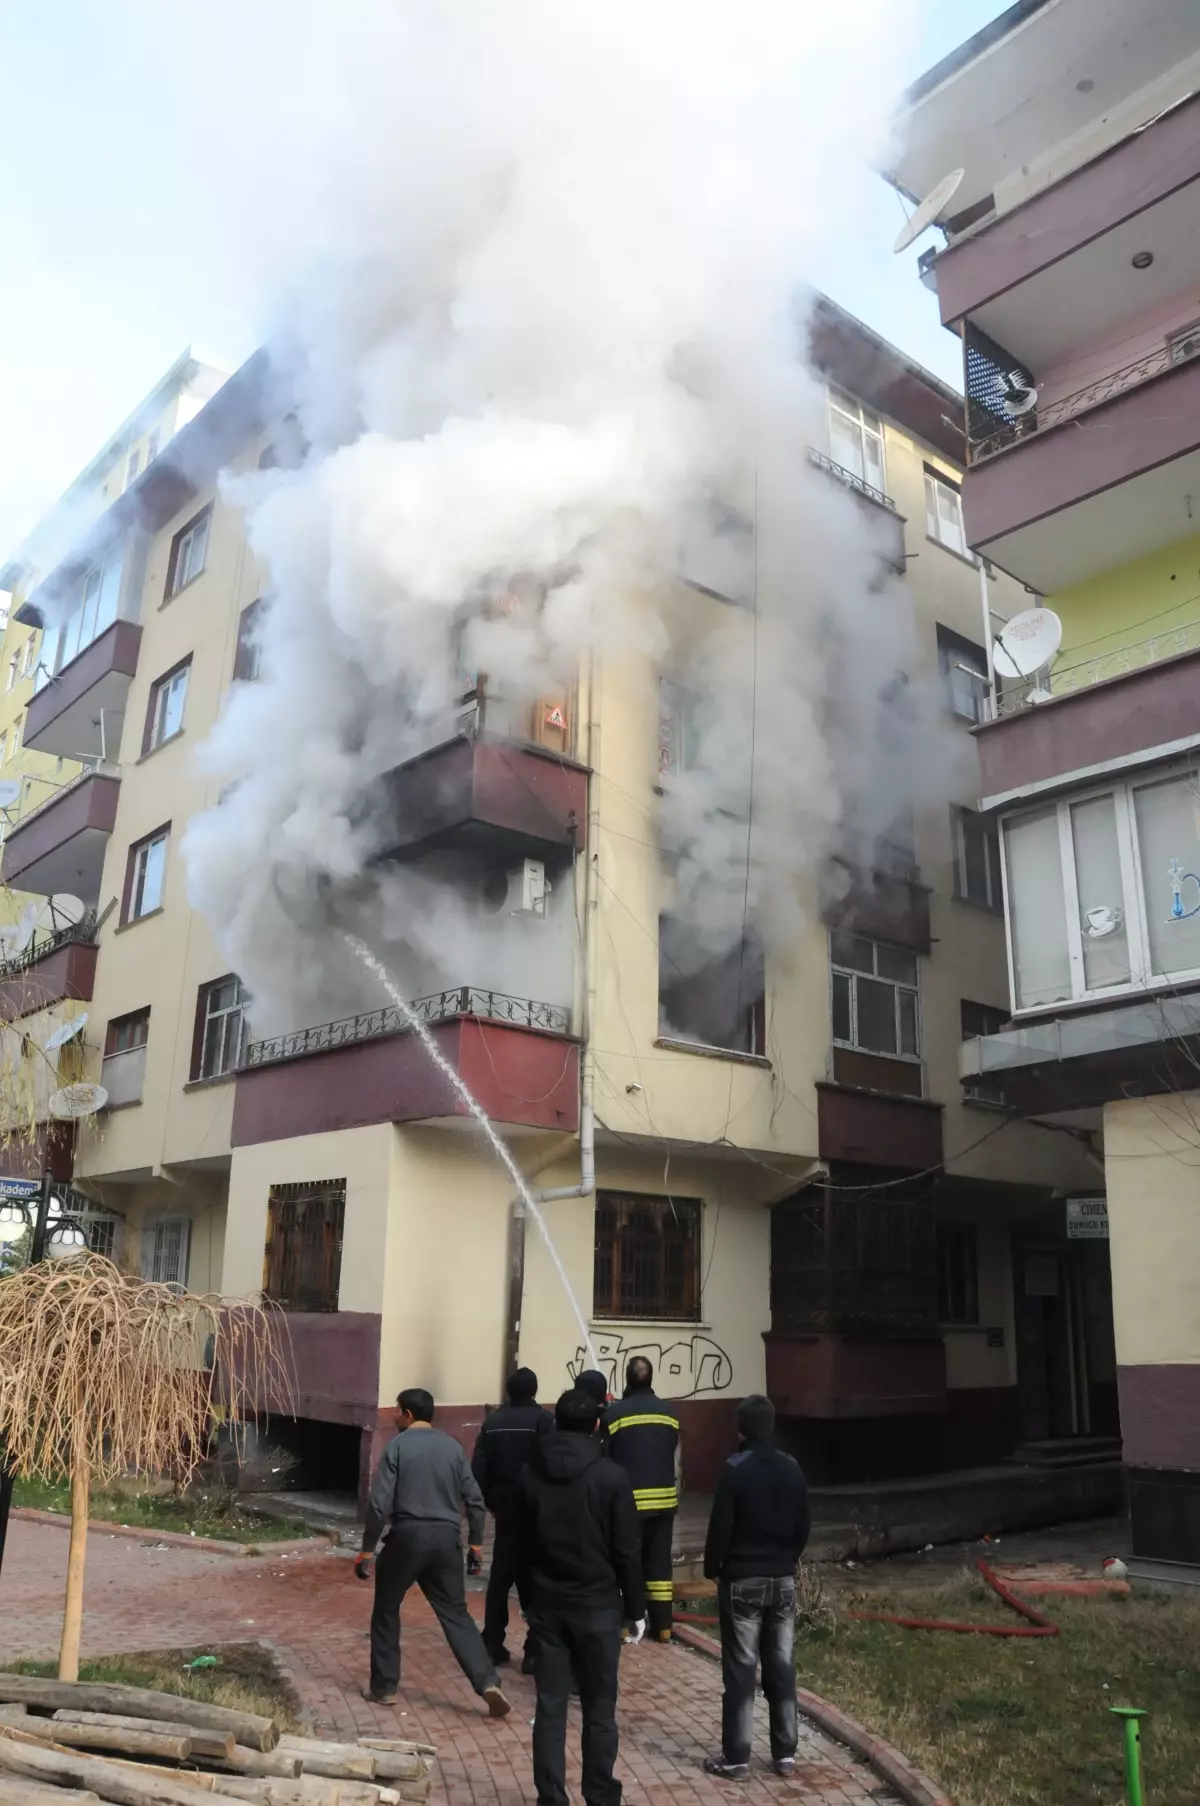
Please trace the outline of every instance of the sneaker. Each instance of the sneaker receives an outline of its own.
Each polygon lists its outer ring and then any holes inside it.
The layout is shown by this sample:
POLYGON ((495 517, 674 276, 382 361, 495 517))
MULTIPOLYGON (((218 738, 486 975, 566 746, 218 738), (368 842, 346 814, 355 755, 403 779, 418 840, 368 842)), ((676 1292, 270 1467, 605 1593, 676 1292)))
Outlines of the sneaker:
POLYGON ((654 1640, 663 1643, 671 1643, 673 1632, 669 1629, 665 1629, 654 1633, 654 1640))
POLYGON ((794 1776, 796 1768, 796 1761, 794 1757, 774 1758, 771 1765, 774 1774, 782 1778, 789 1778, 794 1776))
POLYGON ((396 1704, 397 1693, 384 1694, 374 1691, 369 1687, 363 1687, 360 1695, 366 1700, 377 1705, 390 1706, 396 1704))
POLYGON ((488 1708, 489 1714, 493 1719, 500 1719, 506 1717, 511 1711, 511 1705, 498 1683, 484 1689, 482 1697, 488 1708))
POLYGON ((702 1766, 705 1773, 728 1780, 741 1781, 749 1778, 749 1763, 734 1763, 726 1761, 723 1756, 714 1756, 705 1759, 702 1766))

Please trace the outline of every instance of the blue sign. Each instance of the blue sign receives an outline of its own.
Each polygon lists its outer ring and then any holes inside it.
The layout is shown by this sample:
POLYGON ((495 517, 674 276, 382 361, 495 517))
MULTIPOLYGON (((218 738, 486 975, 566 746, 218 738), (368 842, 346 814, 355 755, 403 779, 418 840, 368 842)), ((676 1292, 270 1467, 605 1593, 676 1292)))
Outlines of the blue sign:
POLYGON ((41 1190, 41 1180, 14 1178, 0 1178, 0 1198, 15 1200, 31 1199, 38 1196, 41 1190))

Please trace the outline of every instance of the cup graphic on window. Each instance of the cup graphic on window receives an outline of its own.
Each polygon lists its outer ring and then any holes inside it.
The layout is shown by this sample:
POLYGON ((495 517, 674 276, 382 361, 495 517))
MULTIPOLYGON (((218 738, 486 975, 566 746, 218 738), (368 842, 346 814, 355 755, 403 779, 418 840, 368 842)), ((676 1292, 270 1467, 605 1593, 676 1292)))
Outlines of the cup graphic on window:
POLYGON ((1101 905, 1089 909, 1085 912, 1084 921, 1085 931, 1089 938, 1096 939, 1105 938, 1119 931, 1122 925, 1122 910, 1118 907, 1101 905))

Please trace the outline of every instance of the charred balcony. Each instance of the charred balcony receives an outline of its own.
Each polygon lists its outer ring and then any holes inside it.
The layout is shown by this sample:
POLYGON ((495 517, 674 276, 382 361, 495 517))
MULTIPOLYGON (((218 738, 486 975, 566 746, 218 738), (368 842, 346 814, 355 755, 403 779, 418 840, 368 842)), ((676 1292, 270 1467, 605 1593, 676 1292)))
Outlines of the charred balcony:
POLYGON ((587 798, 587 769, 555 750, 484 734, 462 733, 388 771, 382 781, 388 827, 380 858, 408 859, 440 847, 468 848, 500 856, 522 849, 550 857, 573 853, 584 845, 587 798))
MULTIPOLYGON (((402 1012, 389 1007, 250 1044, 237 1079, 232 1137, 235 1146, 387 1121, 401 1123, 463 1117, 470 1113, 446 1076, 440 1072, 402 1012)), ((487 1114, 501 1123, 568 1132, 578 1129, 579 1044, 570 1034, 570 1009, 472 986, 460 986, 415 1000, 409 1007, 487 1114)))

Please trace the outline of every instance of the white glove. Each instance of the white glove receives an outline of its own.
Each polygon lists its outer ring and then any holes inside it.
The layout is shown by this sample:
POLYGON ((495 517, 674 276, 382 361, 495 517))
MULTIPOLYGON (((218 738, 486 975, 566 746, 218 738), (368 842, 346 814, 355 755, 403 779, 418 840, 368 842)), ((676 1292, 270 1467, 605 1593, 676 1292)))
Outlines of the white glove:
POLYGON ((631 1622, 629 1629, 629 1641, 634 1644, 640 1643, 646 1633, 647 1621, 645 1617, 631 1622))

